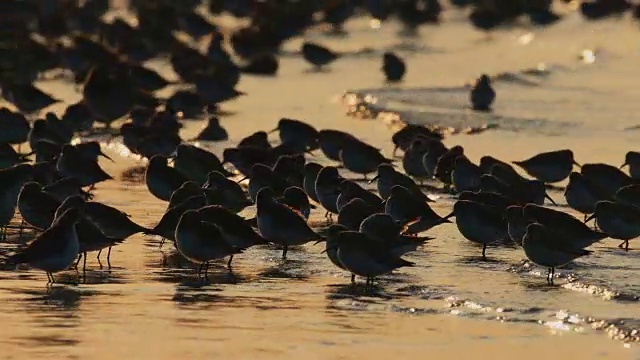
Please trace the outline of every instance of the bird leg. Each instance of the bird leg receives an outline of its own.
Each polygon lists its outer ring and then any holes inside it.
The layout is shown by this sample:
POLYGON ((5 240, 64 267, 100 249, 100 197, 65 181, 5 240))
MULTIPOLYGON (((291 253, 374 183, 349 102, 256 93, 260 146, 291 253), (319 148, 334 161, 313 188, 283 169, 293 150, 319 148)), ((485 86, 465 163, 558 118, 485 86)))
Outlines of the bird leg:
POLYGON ((284 245, 283 250, 282 256, 282 260, 286 260, 287 250, 288 252, 288 246, 286 245, 284 245))
POLYGON ((208 261, 204 263, 204 279, 207 280, 208 278, 208 271, 209 267, 209 263, 208 261))
POLYGON ((352 273, 351 276, 351 283, 354 284, 355 284, 355 279, 356 275, 352 273))
MULTIPOLYGON (((98 253, 97 258, 97 260, 99 264, 100 269, 104 268, 103 267, 103 263, 102 265, 100 258, 101 252, 101 249, 98 253)), ((86 255, 85 256, 86 258, 86 255)))
POLYGON ((486 261, 486 250, 487 244, 483 244, 482 253, 482 260, 485 261, 486 261))
POLYGON ((204 263, 200 264, 200 265, 198 269, 198 272, 197 273, 199 278, 203 277, 202 276, 201 273, 202 275, 203 266, 204 268, 204 263))
POLYGON ((21 241, 22 239, 24 223, 24 219, 21 219, 20 225, 19 228, 19 240, 21 241))
POLYGON ((51 278, 51 274, 48 272, 46 272, 47 276, 48 279, 47 284, 50 284, 52 282, 51 278))
POLYGON ((629 240, 627 240, 623 241, 620 245, 617 246, 620 248, 626 250, 624 251, 629 251, 629 240))
POLYGON ((55 279, 53 273, 48 273, 50 274, 51 282, 49 283, 53 284, 55 283, 55 279))
POLYGON ((163 237, 162 236, 161 241, 159 247, 161 249, 165 241, 165 238, 163 237))
POLYGON ((80 253, 76 262, 74 266, 74 269, 77 270, 78 268, 79 263, 82 259, 83 257, 83 253, 80 253))
POLYGON ((231 267, 231 264, 234 256, 232 255, 230 255, 229 260, 227 264, 227 267, 230 271, 231 267))
POLYGON ((86 268, 87 254, 85 251, 83 254, 84 255, 83 258, 84 259, 83 264, 83 273, 87 272, 86 271, 86 268))
POLYGON ((111 245, 108 249, 107 260, 107 264, 109 269, 111 269, 110 258, 110 256, 112 248, 111 245))

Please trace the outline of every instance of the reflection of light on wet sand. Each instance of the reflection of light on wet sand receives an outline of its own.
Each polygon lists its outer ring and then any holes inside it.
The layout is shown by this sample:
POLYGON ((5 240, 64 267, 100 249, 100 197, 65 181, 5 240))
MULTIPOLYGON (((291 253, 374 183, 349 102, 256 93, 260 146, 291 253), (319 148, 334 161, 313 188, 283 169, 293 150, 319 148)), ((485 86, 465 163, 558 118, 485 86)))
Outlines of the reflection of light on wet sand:
POLYGON ((588 49, 584 49, 580 54, 580 58, 584 63, 591 64, 595 62, 596 58, 596 54, 594 50, 588 49))

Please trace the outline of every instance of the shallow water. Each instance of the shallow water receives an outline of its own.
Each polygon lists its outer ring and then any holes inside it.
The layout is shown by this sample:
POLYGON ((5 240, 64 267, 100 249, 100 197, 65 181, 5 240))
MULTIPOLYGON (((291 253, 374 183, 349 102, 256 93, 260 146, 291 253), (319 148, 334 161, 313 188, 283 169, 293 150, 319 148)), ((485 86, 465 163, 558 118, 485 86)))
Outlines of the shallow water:
MULTIPOLYGON (((288 262, 282 264, 279 251, 268 247, 252 249, 235 259, 232 274, 221 263, 211 269, 209 283, 198 282, 193 267, 178 256, 169 244, 160 249, 158 239, 136 235, 112 250, 112 269, 101 268, 91 256, 86 275, 69 272, 57 276, 66 283, 45 288, 45 274, 32 270, 0 271, 0 297, 3 301, 0 355, 7 358, 175 358, 230 357, 253 358, 388 358, 392 356, 462 358, 538 358, 542 356, 633 359, 640 357, 637 343, 640 329, 640 252, 620 252, 617 241, 607 240, 593 247, 594 253, 561 270, 555 286, 545 285, 546 271, 526 262, 521 249, 489 247, 490 262, 479 262, 480 249, 462 238, 454 224, 439 226, 426 234, 437 238, 406 258, 417 265, 381 278, 371 294, 349 284, 349 275, 332 266, 317 246, 308 245, 291 251, 288 262)), ((272 129, 280 117, 301 118, 319 128, 344 129, 390 153, 395 114, 403 121, 464 128, 492 124, 496 127, 475 135, 451 135, 446 144, 461 144, 472 161, 486 154, 508 161, 522 159, 544 150, 573 148, 578 162, 621 163, 626 151, 635 149, 638 105, 638 24, 627 19, 585 23, 574 13, 550 29, 515 29, 499 31, 488 41, 461 19, 462 14, 451 10, 443 26, 423 29, 420 39, 399 39, 394 23, 374 31, 363 18, 348 23, 349 38, 331 38, 312 32, 307 35, 346 54, 325 73, 308 73, 308 67, 295 52, 301 40, 288 43, 277 78, 244 77, 238 87, 249 95, 222 107, 233 114, 220 120, 230 133, 230 142, 202 145, 217 153, 253 131, 272 129), (493 114, 474 114, 467 110, 465 84, 483 72, 500 76, 496 83, 498 98, 493 114), (380 53, 392 47, 408 59, 408 80, 393 89, 384 85, 378 69, 380 53), (383 112, 379 119, 360 120, 347 115, 348 107, 342 96, 345 91, 372 99, 371 109, 383 112), (596 61, 588 65, 577 58, 584 49, 596 49, 596 61), (546 72, 530 72, 543 64, 546 72)), ((143 184, 118 180, 98 185, 95 199, 122 209, 143 225, 152 225, 159 219, 166 205, 150 196, 143 184)), ((59 81, 42 82, 42 88, 69 102, 79 98, 71 86, 59 81)), ((121 155, 115 164, 101 163, 113 176, 140 162, 121 155)), ((454 200, 444 195, 433 208, 441 214, 448 213, 454 200)), ((188 121, 182 135, 187 139, 196 133, 201 122, 188 121)), ((323 212, 317 210, 310 221, 322 228, 323 212)), ((150 65, 171 75, 167 64, 157 60, 150 65)), ((550 193, 566 212, 561 190, 550 193)), ((117 141, 106 145, 111 156, 118 151, 117 141)), ((1 244, 2 253, 15 248, 14 243, 1 244)), ((640 243, 633 239, 630 247, 637 249, 640 243)), ((313 161, 328 162, 317 154, 313 161)))

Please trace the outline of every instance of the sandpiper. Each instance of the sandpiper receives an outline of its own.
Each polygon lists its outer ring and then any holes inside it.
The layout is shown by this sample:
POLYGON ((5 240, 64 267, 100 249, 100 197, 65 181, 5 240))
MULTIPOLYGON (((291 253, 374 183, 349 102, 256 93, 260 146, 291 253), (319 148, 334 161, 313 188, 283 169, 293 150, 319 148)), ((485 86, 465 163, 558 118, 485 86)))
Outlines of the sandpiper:
POLYGON ((507 221, 507 228, 510 239, 517 245, 522 246, 522 242, 528 226, 532 222, 528 220, 524 217, 523 207, 519 205, 512 205, 507 207, 505 211, 505 217, 507 221))
POLYGON ((303 187, 304 175, 304 170, 305 160, 304 155, 300 154, 301 155, 283 155, 279 156, 275 163, 271 168, 273 172, 284 178, 292 185, 299 187, 303 187))
POLYGON ((4 169, 9 168, 15 165, 24 163, 29 162, 28 155, 24 155, 19 153, 13 148, 11 144, 7 143, 0 143, 0 169, 4 169))
POLYGON ((433 175, 424 165, 422 159, 429 150, 431 145, 429 143, 433 140, 420 136, 416 136, 413 140, 411 144, 404 154, 402 160, 402 165, 406 174, 417 179, 421 182, 426 179, 430 179, 433 175))
POLYGON ((437 140, 441 140, 443 135, 426 127, 419 125, 407 124, 406 126, 396 132, 392 136, 392 141, 394 144, 394 149, 392 154, 394 158, 398 149, 405 151, 410 147, 415 137, 421 136, 427 139, 437 140))
MULTIPOLYGON (((340 233, 351 230, 343 225, 337 224, 332 224, 326 231, 327 236, 326 241, 325 249, 324 251, 331 262, 336 266, 341 269, 345 270, 347 269, 343 266, 338 257, 338 248, 340 241, 339 237, 340 233)), ((354 284, 356 275, 352 273, 351 276, 351 283, 354 284)))
POLYGON ((23 221, 36 228, 42 230, 47 229, 53 221, 56 210, 60 205, 60 201, 50 194, 44 191, 42 185, 36 182, 26 182, 21 190, 18 197, 17 206, 23 221))
POLYGON ((390 215, 382 213, 377 213, 369 216, 360 224, 359 231, 372 240, 387 246, 391 255, 399 257, 410 251, 414 251, 426 242, 433 239, 432 237, 419 237, 403 234, 406 229, 403 225, 396 222, 390 215))
POLYGON ((338 214, 339 210, 337 206, 337 199, 340 193, 340 185, 344 179, 339 174, 337 168, 330 166, 328 166, 321 169, 318 173, 315 184, 315 192, 321 205, 325 208, 326 212, 325 217, 330 219, 332 214, 338 214))
POLYGON ((264 150, 272 149, 272 147, 268 140, 268 136, 267 132, 263 131, 258 131, 249 135, 239 141, 237 147, 240 148, 245 147, 256 148, 264 150))
POLYGON ((462 155, 457 157, 454 161, 454 166, 451 172, 451 180, 453 187, 458 194, 464 191, 475 191, 480 189, 480 177, 482 176, 482 172, 479 166, 470 161, 466 156, 462 155))
POLYGON ((595 219, 598 226, 606 235, 614 239, 624 240, 619 246, 627 251, 629 250, 629 240, 636 238, 640 235, 640 209, 632 205, 610 201, 599 201, 595 207, 595 212, 585 221, 587 222, 592 219, 595 219))
POLYGON ((349 230, 358 231, 363 220, 372 215, 378 212, 378 208, 359 198, 354 198, 340 208, 337 220, 337 223, 345 227, 349 230))
POLYGON ((0 143, 5 144, 14 144, 18 145, 27 141, 29 133, 31 129, 30 125, 25 116, 18 112, 14 112, 3 106, 0 110, 0 122, 2 123, 4 131, 0 135, 0 143))
POLYGON ((252 203, 242 187, 237 182, 227 178, 221 173, 217 171, 213 171, 208 174, 208 180, 203 186, 203 188, 212 190, 220 193, 224 199, 224 206, 229 209, 237 213, 241 211, 252 203))
POLYGON ((621 169, 628 165, 629 168, 629 175, 635 180, 640 180, 640 152, 632 151, 626 152, 624 163, 620 167, 621 169))
POLYGON ((320 70, 325 66, 331 63, 338 58, 339 55, 327 48, 318 44, 313 43, 309 42, 304 42, 301 49, 302 54, 305 60, 310 63, 314 66, 316 70, 320 70))
POLYGON ((301 151, 315 150, 319 147, 318 132, 314 127, 302 121, 288 118, 283 118, 278 121, 277 127, 270 132, 278 131, 280 139, 283 144, 290 144, 301 151))
POLYGON ((558 232, 564 233, 568 238, 572 238, 577 247, 585 248, 607 237, 605 233, 592 230, 580 220, 567 213, 547 208, 533 204, 526 204, 523 209, 523 216, 530 222, 536 222, 551 228, 558 232))
POLYGON ((137 233, 148 233, 149 229, 137 224, 131 220, 129 215, 113 207, 97 202, 86 202, 85 212, 85 216, 94 223, 100 230, 104 234, 109 237, 120 239, 125 239, 137 233))
POLYGON ((204 185, 208 178, 208 174, 212 171, 217 171, 227 177, 233 175, 225 169, 216 155, 204 149, 188 144, 181 144, 176 147, 175 154, 173 161, 174 168, 182 173, 187 178, 204 185))
POLYGON ((78 149, 70 145, 64 145, 62 151, 56 162, 56 168, 63 177, 73 177, 77 179, 83 187, 87 186, 92 187, 103 181, 114 179, 101 168, 96 160, 86 159, 78 149))
POLYGON ((267 240, 283 247, 282 259, 286 259, 286 257, 289 246, 301 245, 308 242, 322 239, 322 237, 313 231, 307 224, 305 219, 298 212, 283 204, 276 202, 273 197, 273 191, 269 188, 265 188, 259 191, 256 199, 257 213, 257 224, 261 235, 267 240))
POLYGON ((305 192, 300 188, 295 186, 291 186, 286 189, 283 193, 282 203, 298 211, 303 215, 305 219, 309 218, 311 209, 315 208, 315 206, 309 203, 309 199, 305 192))
POLYGON ((490 111, 493 103, 496 97, 496 93, 491 84, 491 79, 484 73, 479 79, 477 79, 475 84, 472 88, 470 94, 470 100, 473 110, 480 111, 490 111))
POLYGON ((424 154, 422 160, 423 166, 428 174, 430 178, 434 176, 439 158, 450 150, 439 140, 430 140, 427 144, 427 150, 424 154))
MULTIPOLYGON (((617 202, 629 204, 640 208, 640 184, 634 184, 623 187, 617 191, 614 197, 615 201, 617 202)), ((599 199, 602 200, 607 200, 605 199, 599 199)))
POLYGON ((276 196, 282 196, 284 190, 291 185, 282 177, 267 166, 262 164, 255 164, 252 169, 248 187, 248 192, 251 199, 255 202, 258 192, 265 187, 270 187, 276 196))
POLYGON ((165 239, 175 241, 175 230, 182 214, 189 210, 196 210, 208 205, 205 195, 201 195, 192 197, 177 205, 167 210, 155 227, 149 231, 150 234, 162 237, 161 247, 165 239))
POLYGON ((189 180, 182 173, 175 169, 168 166, 167 162, 167 158, 161 155, 155 155, 150 159, 145 172, 145 182, 150 193, 160 200, 169 201, 173 192, 179 188, 182 184, 189 180))
POLYGON ((567 202, 568 206, 584 215, 584 220, 586 220, 587 216, 595 211, 596 203, 601 200, 606 200, 606 198, 600 195, 599 189, 595 187, 580 173, 572 172, 569 177, 569 181, 565 189, 564 194, 565 199, 567 202))
POLYGON ((337 205, 338 211, 351 200, 355 198, 359 198, 363 200, 372 206, 382 211, 382 199, 372 192, 367 190, 363 188, 355 182, 350 180, 343 180, 340 185, 340 194, 337 199, 337 205))
POLYGON ((49 228, 39 235, 23 250, 9 257, 8 261, 16 264, 29 263, 32 267, 46 271, 49 283, 56 282, 52 274, 67 269, 74 262, 80 250, 80 246, 75 227, 75 225, 80 219, 83 213, 78 209, 69 209, 56 219, 56 220, 49 228))
POLYGON ((304 165, 303 172, 303 189, 308 196, 314 201, 318 204, 320 202, 316 193, 315 189, 315 185, 318 174, 323 166, 317 163, 311 162, 304 165))
POLYGON ((545 183, 554 183, 562 181, 568 177, 572 171, 574 165, 580 166, 574 159, 574 155, 571 150, 565 149, 567 150, 561 150, 541 153, 522 161, 514 161, 513 163, 525 170, 528 174, 545 183))
POLYGON ((197 183, 193 181, 186 181, 177 189, 172 193, 166 208, 166 210, 178 205, 190 198, 196 196, 207 196, 206 189, 204 189, 197 183))
POLYGON ((377 180, 377 189, 381 197, 386 200, 391 194, 392 187, 396 185, 403 186, 413 193, 416 197, 421 198, 428 202, 434 202, 425 194, 424 194, 420 188, 410 177, 395 170, 393 166, 389 164, 381 164, 378 168, 378 175, 372 179, 370 183, 377 180))
POLYGON ((223 151, 223 164, 227 163, 231 163, 239 172, 245 176, 250 176, 252 169, 255 164, 261 164, 269 166, 272 166, 275 160, 271 150, 267 150, 255 147, 240 147, 236 148, 228 148, 223 151))
POLYGON ((241 253, 243 249, 234 247, 225 241, 225 238, 219 228, 214 224, 207 222, 203 222, 201 214, 196 210, 189 210, 182 215, 178 223, 175 231, 176 247, 181 254, 190 261, 200 265, 198 275, 207 278, 209 265, 210 261, 241 253))
POLYGON ((361 276, 366 278, 366 287, 371 286, 375 277, 391 272, 397 268, 414 265, 413 263, 393 255, 386 244, 382 244, 371 240, 363 233, 351 231, 346 231, 338 233, 337 250, 338 261, 343 265, 345 269, 356 275, 361 276))
POLYGON ((452 185, 452 179, 451 175, 454 168, 456 159, 461 156, 464 156, 464 149, 460 146, 454 146, 445 153, 440 156, 437 162, 435 170, 434 176, 447 186, 452 185))
POLYGON ((401 81, 406 71, 406 66, 404 60, 394 53, 392 52, 385 52, 383 55, 383 61, 382 70, 388 82, 396 82, 401 81))
POLYGON ((477 202, 492 206, 501 211, 506 210, 508 206, 513 205, 517 202, 515 200, 498 193, 494 192, 487 192, 483 191, 477 192, 463 191, 465 192, 460 193, 458 197, 459 200, 468 200, 477 202))
POLYGON ((321 150, 326 157, 334 161, 341 162, 340 153, 346 143, 350 141, 359 141, 352 135, 348 133, 337 130, 320 130, 318 133, 319 144, 321 150))
POLYGON ((471 241, 482 245, 482 259, 486 260, 485 250, 488 245, 508 238, 507 228, 507 224, 501 212, 491 206, 467 200, 458 200, 454 205, 452 215, 456 216, 456 224, 461 234, 467 239, 471 241))
POLYGON ((346 141, 340 151, 340 158, 344 167, 354 173, 363 175, 366 181, 367 174, 375 172, 380 164, 387 163, 392 163, 392 160, 385 157, 380 153, 380 150, 370 145, 358 140, 346 141))
POLYGON ((582 256, 590 254, 592 252, 575 245, 572 239, 565 234, 554 231, 556 229, 536 223, 528 225, 526 233, 523 238, 522 244, 525 254, 529 260, 538 265, 548 268, 547 282, 552 284, 555 273, 555 268, 566 264, 582 256))
POLYGON ((10 168, 0 170, 0 234, 3 240, 6 238, 6 228, 14 217, 19 194, 22 187, 25 183, 33 179, 33 166, 29 164, 20 164, 10 168))
POLYGON ((211 116, 208 120, 207 124, 198 134, 193 140, 196 141, 223 141, 228 140, 228 134, 226 130, 220 124, 219 118, 215 116, 211 116))
POLYGON ((443 218, 433 211, 426 201, 416 196, 406 188, 396 184, 392 189, 390 197, 386 200, 385 209, 385 213, 389 215, 396 221, 403 225, 408 225, 407 233, 416 234, 427 230, 435 226, 445 223, 451 223, 447 218, 443 218))
POLYGON ((621 188, 630 185, 634 183, 633 179, 616 167, 606 164, 584 164, 581 168, 581 173, 587 180, 601 191, 602 195, 609 199, 614 197, 616 192, 621 188))
MULTIPOLYGON (((198 210, 202 217, 202 221, 212 223, 218 226, 224 237, 227 242, 234 247, 243 249, 258 245, 268 244, 267 240, 265 239, 254 230, 247 220, 236 214, 229 211, 221 206, 215 205, 210 205, 201 208, 198 210)), ((232 254, 227 265, 230 267, 233 259, 232 254)))

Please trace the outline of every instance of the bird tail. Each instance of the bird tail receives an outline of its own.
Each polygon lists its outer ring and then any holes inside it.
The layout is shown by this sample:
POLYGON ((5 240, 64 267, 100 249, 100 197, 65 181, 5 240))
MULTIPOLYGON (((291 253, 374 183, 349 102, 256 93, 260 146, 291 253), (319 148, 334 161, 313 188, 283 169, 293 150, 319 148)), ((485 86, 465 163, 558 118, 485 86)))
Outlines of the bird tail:
POLYGON ((415 266, 415 263, 398 257, 397 262, 398 267, 411 267, 415 266))
POLYGON ((6 258, 6 263, 12 265, 16 265, 28 262, 27 258, 23 252, 19 252, 12 255, 6 258))

